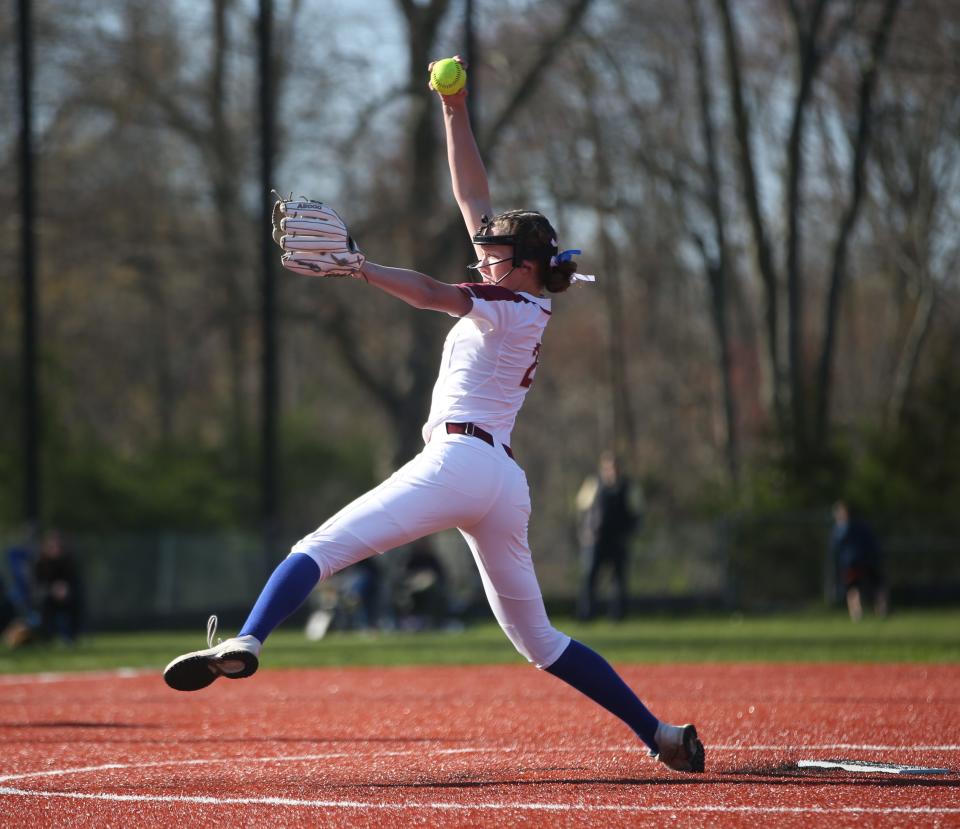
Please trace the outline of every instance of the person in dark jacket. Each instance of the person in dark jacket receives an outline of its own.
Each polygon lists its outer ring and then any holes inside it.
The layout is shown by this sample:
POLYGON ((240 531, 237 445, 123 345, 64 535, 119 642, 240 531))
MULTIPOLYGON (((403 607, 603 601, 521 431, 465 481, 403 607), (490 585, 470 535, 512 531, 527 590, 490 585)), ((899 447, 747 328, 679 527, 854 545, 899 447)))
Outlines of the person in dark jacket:
POLYGON ((608 451, 601 454, 598 477, 592 476, 585 481, 578 496, 578 506, 581 510, 580 533, 583 577, 576 615, 585 621, 595 617, 597 608, 596 591, 598 578, 603 568, 609 568, 613 578, 613 590, 609 610, 611 618, 618 621, 625 617, 629 601, 628 580, 629 541, 640 522, 640 513, 633 484, 626 476, 622 475, 615 455, 608 451))
POLYGON ((831 551, 837 570, 851 620, 857 622, 862 619, 865 600, 870 601, 877 616, 884 617, 887 612, 887 592, 882 572, 880 548, 876 535, 866 521, 855 514, 847 503, 841 500, 836 502, 833 509, 834 527, 831 538, 831 551))
POLYGON ((65 545, 63 537, 59 531, 51 530, 42 538, 34 570, 34 577, 41 619, 41 626, 46 635, 56 637, 67 644, 74 644, 81 628, 82 595, 79 568, 75 558, 65 545))

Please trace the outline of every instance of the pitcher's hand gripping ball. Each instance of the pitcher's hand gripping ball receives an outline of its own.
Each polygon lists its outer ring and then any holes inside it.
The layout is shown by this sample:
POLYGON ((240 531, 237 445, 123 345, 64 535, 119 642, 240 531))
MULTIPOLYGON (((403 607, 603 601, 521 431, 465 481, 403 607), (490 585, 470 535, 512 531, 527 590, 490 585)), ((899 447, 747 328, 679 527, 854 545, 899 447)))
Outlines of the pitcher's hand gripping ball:
POLYGON ((340 277, 346 276, 359 277, 365 258, 350 235, 345 224, 337 212, 324 203, 303 198, 296 200, 291 198, 285 199, 274 191, 277 198, 272 211, 273 239, 284 252, 281 259, 283 267, 294 272, 306 275, 340 277))
POLYGON ((451 57, 435 62, 432 67, 430 77, 430 84, 434 90, 445 96, 454 95, 464 88, 466 81, 466 71, 461 63, 451 57))

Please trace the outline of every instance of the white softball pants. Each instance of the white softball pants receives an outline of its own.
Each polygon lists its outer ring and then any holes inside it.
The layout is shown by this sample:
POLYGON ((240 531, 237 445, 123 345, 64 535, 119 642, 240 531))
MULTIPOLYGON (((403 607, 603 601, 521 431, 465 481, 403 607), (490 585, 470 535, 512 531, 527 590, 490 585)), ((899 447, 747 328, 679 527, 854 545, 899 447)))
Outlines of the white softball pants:
POLYGON ((356 499, 295 545, 291 552, 308 554, 319 566, 322 580, 356 562, 442 530, 457 528, 466 540, 479 569, 485 593, 496 620, 519 652, 539 668, 547 668, 562 654, 571 639, 549 624, 526 536, 531 507, 526 475, 499 444, 492 446, 473 436, 446 434, 443 425, 436 430, 422 452, 377 487, 356 499))

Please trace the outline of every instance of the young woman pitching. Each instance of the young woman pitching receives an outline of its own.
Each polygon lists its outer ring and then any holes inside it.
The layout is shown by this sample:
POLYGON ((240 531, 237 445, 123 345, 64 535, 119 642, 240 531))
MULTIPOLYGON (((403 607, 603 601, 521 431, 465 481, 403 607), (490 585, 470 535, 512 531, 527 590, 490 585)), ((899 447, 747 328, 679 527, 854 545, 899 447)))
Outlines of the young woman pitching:
POLYGON ((704 749, 693 725, 674 726, 657 720, 601 656, 553 627, 547 618, 526 535, 531 505, 526 477, 510 447, 513 424, 537 371, 544 331, 552 316, 550 294, 564 292, 579 276, 572 256, 580 251, 559 251, 556 231, 540 212, 521 210, 493 214, 486 173, 473 136, 463 91, 441 99, 453 191, 479 259, 471 266, 480 280, 454 286, 410 270, 383 266, 364 260, 336 212, 319 202, 279 200, 275 212, 275 237, 283 250, 283 265, 294 272, 322 276, 352 276, 417 308, 446 313, 457 319, 446 339, 428 418, 423 428, 424 450, 377 487, 355 500, 299 542, 271 575, 238 636, 213 645, 213 630, 208 631, 208 648, 173 659, 163 673, 168 686, 185 692, 204 688, 220 677, 235 679, 251 676, 258 668, 260 649, 272 630, 298 608, 318 583, 351 564, 439 531, 457 527, 473 553, 492 612, 508 638, 527 660, 582 692, 625 722, 649 748, 652 755, 672 769, 691 772, 704 770, 704 749))

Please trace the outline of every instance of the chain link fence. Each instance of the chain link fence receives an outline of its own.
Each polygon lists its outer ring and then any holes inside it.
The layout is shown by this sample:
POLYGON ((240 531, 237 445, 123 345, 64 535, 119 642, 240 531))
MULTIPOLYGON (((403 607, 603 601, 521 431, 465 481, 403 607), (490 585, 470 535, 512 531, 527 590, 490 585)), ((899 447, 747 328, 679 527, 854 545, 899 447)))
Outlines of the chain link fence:
MULTIPOLYGON (((760 611, 784 609, 837 599, 828 548, 830 525, 820 514, 794 514, 762 517, 733 516, 720 520, 684 521, 667 525, 651 522, 634 540, 630 565, 631 604, 635 610, 702 607, 760 611)), ((284 540, 277 553, 265 554, 262 539, 252 534, 192 534, 170 533, 67 535, 69 546, 81 565, 87 629, 126 629, 197 626, 213 611, 228 623, 239 623, 258 594, 268 573, 295 539, 284 540)), ((960 522, 887 518, 873 523, 882 544, 884 568, 894 608, 899 604, 960 603, 960 522)), ((451 613, 461 616, 487 615, 481 583, 468 549, 456 531, 437 535, 432 546, 444 573, 451 613)), ((545 598, 560 611, 572 608, 579 583, 578 552, 573 548, 549 555, 533 552, 545 598)), ((403 571, 406 553, 398 549, 376 559, 383 577, 385 605, 403 571)), ((2 563, 5 586, 12 584, 8 555, 2 563)), ((5 550, 11 548, 17 539, 0 535, 5 550)), ((601 596, 608 586, 600 581, 601 596)))

